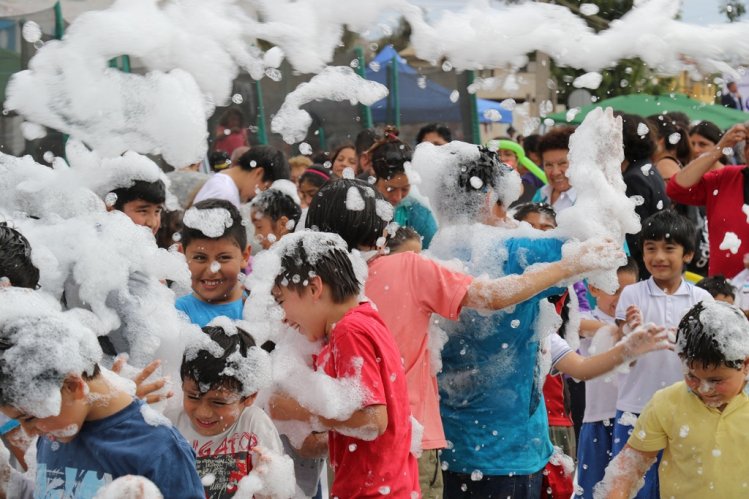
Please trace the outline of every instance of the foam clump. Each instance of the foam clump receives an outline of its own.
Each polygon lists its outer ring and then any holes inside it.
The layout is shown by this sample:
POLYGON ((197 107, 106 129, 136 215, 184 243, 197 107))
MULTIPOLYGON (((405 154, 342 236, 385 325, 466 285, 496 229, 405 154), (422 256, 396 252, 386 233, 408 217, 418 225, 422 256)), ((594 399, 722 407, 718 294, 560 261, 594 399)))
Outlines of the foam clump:
POLYGON ((0 392, 4 405, 10 405, 27 414, 42 418, 58 415, 61 408, 61 389, 66 376, 92 374, 102 355, 96 333, 77 319, 77 315, 61 311, 59 303, 50 296, 41 292, 11 287, 0 289, 0 370, 3 383, 0 392))
POLYGON ((93 499, 163 499, 163 496, 155 484, 145 477, 132 475, 126 475, 113 480, 112 482, 98 490, 93 499))
POLYGON ((304 104, 317 100, 323 99, 335 101, 350 101, 352 105, 360 103, 366 105, 371 105, 388 95, 387 88, 379 83, 363 79, 349 67, 327 67, 309 81, 301 84, 294 90, 287 95, 281 107, 271 122, 271 130, 282 135, 283 139, 289 144, 303 141, 312 122, 312 118, 309 113, 301 108, 304 104))
MULTIPOLYGON (((741 310, 734 306, 720 301, 704 301, 700 303, 703 308, 699 315, 703 330, 712 337, 712 341, 719 349, 727 361, 731 362, 742 361, 749 357, 749 323, 741 310)), ((686 349, 686 334, 680 334, 677 339, 675 352, 680 353, 686 349)), ((688 324, 688 327, 697 327, 697 324, 688 324)))
POLYGON ((234 496, 238 499, 250 499, 254 497, 267 497, 275 499, 290 499, 296 496, 297 490, 296 483, 294 479, 294 462, 289 456, 278 454, 263 446, 256 446, 253 450, 258 456, 253 463, 253 468, 250 473, 239 481, 238 488, 234 496))
POLYGON ((209 238, 217 238, 222 236, 226 230, 232 226, 233 220, 230 212, 224 208, 218 208, 200 209, 193 207, 186 211, 183 217, 183 224, 187 227, 197 230, 209 238))
POLYGON ((227 363, 220 375, 234 378, 242 384, 242 389, 241 396, 245 397, 253 395, 263 388, 267 388, 271 383, 271 362, 268 353, 263 350, 260 347, 254 346, 248 349, 246 356, 242 356, 238 351, 233 353, 227 357, 227 363))
MULTIPOLYGON (((598 108, 588 114, 582 124, 570 138, 569 163, 567 175, 577 192, 577 200, 573 206, 560 212, 557 217, 558 229, 565 237, 582 241, 595 237, 608 237, 623 246, 626 232, 633 234, 640 231, 640 221, 634 211, 635 202, 625 195, 626 187, 621 175, 621 164, 624 158, 622 136, 622 122, 620 117, 614 117, 611 107, 605 110, 598 108)), ((615 269, 624 262, 613 261, 599 267, 612 269, 593 273, 588 276, 592 285, 612 293, 618 288, 618 282, 615 269)))
POLYGON ((724 238, 720 244, 719 249, 722 250, 727 250, 734 254, 738 252, 742 242, 736 233, 728 231, 725 234, 724 238))

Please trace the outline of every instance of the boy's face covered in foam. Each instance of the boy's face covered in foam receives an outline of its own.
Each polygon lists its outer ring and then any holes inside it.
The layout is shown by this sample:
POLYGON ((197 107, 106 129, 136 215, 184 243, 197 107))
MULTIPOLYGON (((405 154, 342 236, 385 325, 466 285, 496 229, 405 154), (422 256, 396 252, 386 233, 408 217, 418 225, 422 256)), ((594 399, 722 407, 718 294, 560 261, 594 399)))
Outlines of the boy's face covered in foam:
POLYGON ((707 406, 723 410, 728 403, 743 390, 749 370, 749 360, 744 363, 741 369, 730 368, 724 365, 705 367, 699 362, 694 362, 690 365, 684 364, 685 372, 685 381, 688 386, 707 406))
POLYGON ((30 437, 41 435, 65 443, 70 442, 79 432, 86 418, 88 411, 86 401, 85 381, 77 377, 75 380, 66 380, 61 391, 61 405, 59 414, 42 418, 38 418, 22 410, 8 406, 1 407, 0 411, 8 417, 18 420, 26 434, 30 437))
POLYGON ((245 407, 250 406, 254 400, 254 395, 243 399, 236 391, 224 387, 214 388, 203 393, 200 392, 198 384, 190 378, 185 378, 183 382, 183 407, 192 424, 193 429, 199 434, 205 436, 214 436, 222 433, 232 426, 240 416, 245 407))
POLYGON ((239 282, 239 275, 242 269, 247 266, 249 255, 249 248, 240 249, 238 245, 230 238, 221 238, 219 239, 196 239, 191 241, 185 249, 185 254, 191 275, 193 293, 204 302, 217 304, 235 301, 241 298, 243 289, 239 282))

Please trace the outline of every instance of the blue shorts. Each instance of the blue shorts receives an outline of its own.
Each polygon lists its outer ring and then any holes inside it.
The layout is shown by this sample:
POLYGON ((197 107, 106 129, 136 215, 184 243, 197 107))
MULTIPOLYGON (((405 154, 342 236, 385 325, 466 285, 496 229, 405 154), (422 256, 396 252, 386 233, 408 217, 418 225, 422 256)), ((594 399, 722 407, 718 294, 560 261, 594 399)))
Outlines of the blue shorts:
MULTIPOLYGON (((658 453, 656 462, 650 467, 645 476, 645 483, 634 499, 660 499, 659 489, 658 470, 662 455, 662 451, 658 453)), ((624 448, 634 428, 633 426, 623 425, 620 424, 620 419, 624 411, 617 410, 616 415, 614 429, 613 452, 615 456, 624 448)))
POLYGON ((614 426, 614 418, 601 421, 583 423, 580 432, 577 449, 577 485, 575 499, 593 499, 593 487, 603 479, 606 467, 612 458, 612 450, 614 426))

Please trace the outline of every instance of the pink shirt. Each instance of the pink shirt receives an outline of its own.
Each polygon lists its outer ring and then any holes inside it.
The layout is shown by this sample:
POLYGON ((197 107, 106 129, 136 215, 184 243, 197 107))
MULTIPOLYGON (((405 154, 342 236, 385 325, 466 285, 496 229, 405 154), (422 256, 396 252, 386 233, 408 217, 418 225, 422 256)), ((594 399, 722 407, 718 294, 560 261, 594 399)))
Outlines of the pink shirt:
POLYGON ((365 285, 365 293, 377 307, 381 317, 392 333, 403 358, 412 415, 424 426, 422 449, 437 449, 447 447, 439 410, 437 380, 433 374, 428 347, 428 329, 431 315, 435 313, 452 320, 457 319, 461 309, 461 304, 473 279, 470 275, 451 271, 433 261, 412 252, 406 252, 377 258, 369 263, 369 276, 365 285))

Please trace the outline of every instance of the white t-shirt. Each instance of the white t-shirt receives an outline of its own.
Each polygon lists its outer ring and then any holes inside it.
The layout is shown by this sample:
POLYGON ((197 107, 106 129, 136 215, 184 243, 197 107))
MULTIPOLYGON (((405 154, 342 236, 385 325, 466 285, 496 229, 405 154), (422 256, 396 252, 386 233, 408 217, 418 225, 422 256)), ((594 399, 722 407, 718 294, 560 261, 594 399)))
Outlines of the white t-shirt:
MULTIPOLYGON (((617 375, 615 370, 594 379, 586 380, 585 385, 585 409, 583 423, 597 422, 610 419, 615 417, 618 391, 617 375)), ((602 353, 615 346, 614 339, 608 327, 601 327, 592 338, 581 338, 580 345, 580 354, 586 357, 602 353), (591 352, 591 345, 594 345, 593 352, 591 352)), ((615 319, 597 308, 590 313, 593 319, 615 326, 615 319)))
POLYGON ((206 199, 222 199, 230 202, 239 208, 241 203, 239 189, 232 178, 225 174, 221 173, 216 173, 207 180, 194 198, 193 204, 206 199))
POLYGON ((556 370, 556 364, 565 356, 573 351, 567 342, 557 333, 551 333, 549 336, 549 347, 551 355, 551 375, 556 375, 559 371, 556 370))
POLYGON ((196 453, 196 464, 198 473, 202 479, 210 473, 215 477, 211 485, 206 486, 207 497, 214 498, 232 497, 235 491, 238 481, 252 470, 256 455, 253 449, 259 445, 279 455, 285 454, 277 431, 271 420, 259 406, 252 405, 244 409, 235 423, 223 433, 213 436, 202 436, 194 430, 189 418, 184 411, 180 411, 173 422, 176 427, 190 444, 196 453))
MULTIPOLYGON (((623 288, 616 310, 616 320, 626 320, 626 309, 631 305, 637 305, 641 310, 644 322, 667 327, 676 327, 689 308, 702 301, 713 301, 712 296, 706 291, 683 280, 680 286, 674 294, 669 295, 659 288, 651 278, 623 288)), ((616 406, 618 410, 639 414, 655 392, 683 379, 681 363, 676 353, 669 350, 661 350, 648 353, 638 358, 627 374, 620 375, 618 397, 616 406)))

